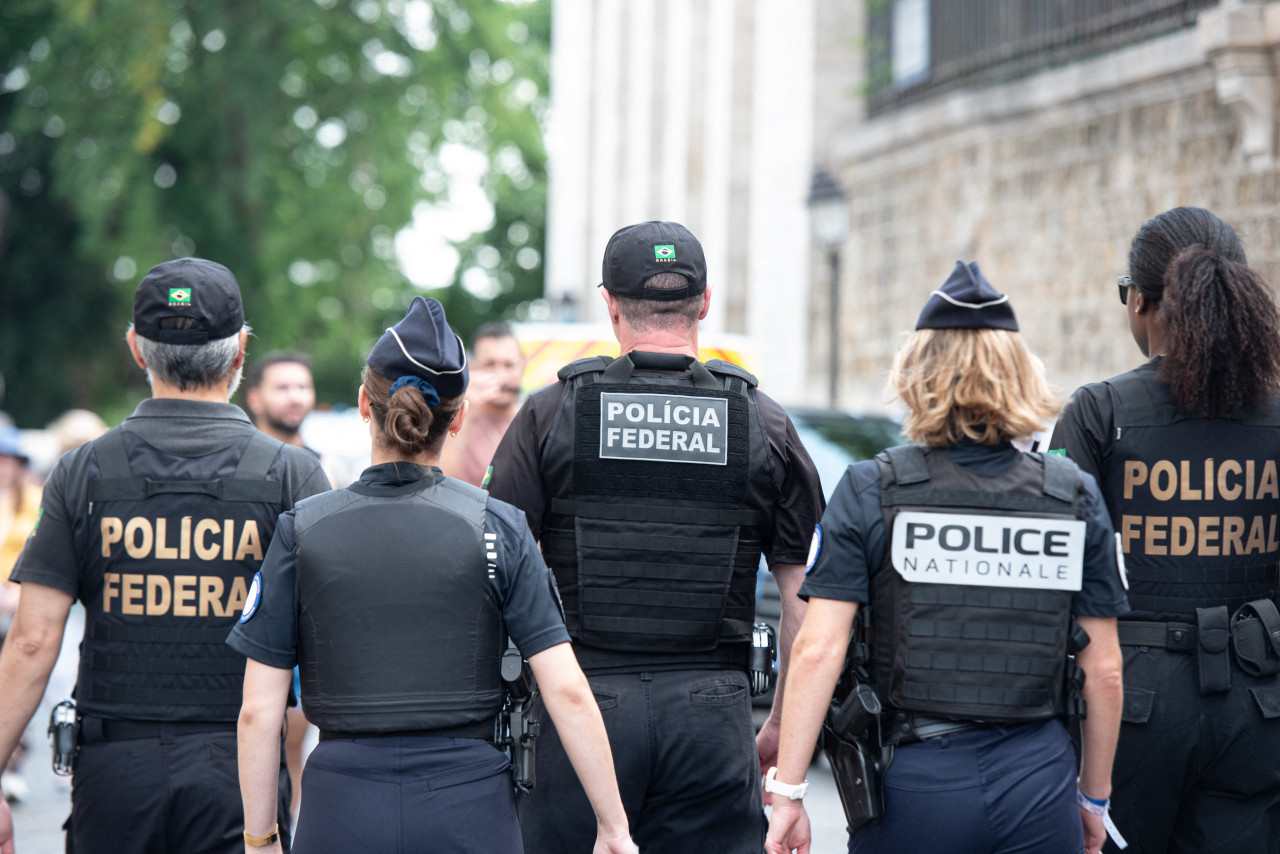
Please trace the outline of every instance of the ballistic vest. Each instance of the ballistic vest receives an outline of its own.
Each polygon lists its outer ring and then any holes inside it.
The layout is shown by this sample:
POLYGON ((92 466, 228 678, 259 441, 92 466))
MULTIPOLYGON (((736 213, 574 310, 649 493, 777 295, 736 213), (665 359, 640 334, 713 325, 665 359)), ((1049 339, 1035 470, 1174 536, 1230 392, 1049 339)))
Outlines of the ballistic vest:
POLYGON ((765 539, 772 530, 773 487, 768 450, 752 392, 756 378, 736 366, 716 360, 703 365, 687 356, 633 352, 615 361, 601 356, 572 363, 559 372, 564 387, 556 423, 544 447, 542 468, 550 502, 540 538, 544 556, 556 576, 571 637, 584 671, 598 672, 745 666, 754 615, 756 575, 765 539), (684 376, 635 374, 634 369, 691 372, 684 376))
POLYGON ((354 734, 432 731, 491 721, 499 711, 503 695, 498 658, 504 644, 500 605, 491 586, 496 535, 485 530, 487 492, 432 471, 427 477, 399 485, 358 483, 304 500, 296 507, 295 526, 299 604, 298 643, 302 706, 308 720, 327 732, 354 734))
POLYGON ((1238 419, 1196 419, 1178 411, 1167 388, 1156 386, 1156 396, 1140 374, 1132 373, 1107 381, 1113 398, 1115 430, 1111 462, 1104 479, 1105 499, 1124 551, 1132 612, 1122 619, 1194 620, 1196 609, 1225 605, 1230 613, 1247 601, 1276 596, 1280 550, 1280 478, 1277 474, 1280 444, 1280 402, 1238 419))
MULTIPOLYGON (((134 476, 122 429, 115 428, 93 443, 100 474, 88 483, 90 544, 85 553, 80 595, 87 611, 76 692, 78 707, 86 715, 114 719, 181 721, 235 721, 240 711, 245 658, 225 644, 226 637, 242 611, 250 580, 260 565, 281 510, 282 484, 266 477, 282 446, 281 442, 256 432, 249 438, 237 463, 227 463, 221 477, 208 478, 208 464, 163 454, 165 479, 134 476)), ((130 438, 136 453, 154 452, 139 439, 130 438)))
POLYGON ((1073 592, 1080 589, 1081 563, 1074 572, 1063 569, 1064 555, 1074 547, 1083 555, 1085 492, 1078 468, 1065 458, 1024 453, 1007 473, 989 479, 967 471, 940 451, 902 445, 877 455, 881 478, 881 502, 888 542, 884 561, 873 580, 869 636, 873 649, 875 688, 885 708, 969 721, 1012 722, 1046 719, 1068 711, 1065 688, 1069 677, 1067 657, 1073 592))

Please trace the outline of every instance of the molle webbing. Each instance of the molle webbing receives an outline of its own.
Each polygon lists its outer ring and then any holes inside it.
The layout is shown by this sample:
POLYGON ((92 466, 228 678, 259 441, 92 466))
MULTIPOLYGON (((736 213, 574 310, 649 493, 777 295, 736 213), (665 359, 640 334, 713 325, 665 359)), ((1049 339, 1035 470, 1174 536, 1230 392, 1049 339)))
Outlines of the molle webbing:
POLYGON ((139 501, 161 494, 201 494, 223 501, 281 504, 282 483, 265 479, 280 449, 280 443, 258 432, 252 435, 231 479, 161 481, 133 476, 124 444, 122 430, 109 431, 95 444, 94 450, 99 469, 99 477, 88 482, 89 501, 139 501))

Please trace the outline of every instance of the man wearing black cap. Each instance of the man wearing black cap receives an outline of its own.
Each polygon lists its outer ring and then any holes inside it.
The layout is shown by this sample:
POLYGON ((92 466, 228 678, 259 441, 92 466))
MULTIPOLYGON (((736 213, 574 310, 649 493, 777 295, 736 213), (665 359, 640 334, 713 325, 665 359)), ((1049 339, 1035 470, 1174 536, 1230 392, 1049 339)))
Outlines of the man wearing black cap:
MULTIPOLYGON (((7 756, 38 703, 59 650, 68 610, 77 598, 85 605, 86 623, 76 695, 81 729, 73 783, 68 849, 99 852, 242 851, 244 845, 236 762, 236 722, 240 709, 244 660, 222 642, 240 613, 280 512, 329 486, 315 457, 257 432, 240 408, 226 403, 239 380, 247 336, 238 284, 228 268, 204 259, 185 258, 156 265, 134 294, 133 324, 126 337, 133 358, 147 373, 153 392, 121 426, 59 459, 47 482, 38 524, 11 577, 24 585, 18 613, 0 660, 0 756, 7 756)), ((287 829, 288 777, 281 761, 278 809, 287 829)), ((13 833, 7 809, 0 804, 0 846, 13 833)))
MULTIPOLYGON (((698 323, 709 311, 710 293, 702 248, 692 234, 676 223, 650 222, 621 229, 607 243, 603 266, 603 296, 623 356, 583 359, 560 370, 558 383, 530 396, 495 453, 490 493, 523 509, 559 584, 573 646, 603 711, 634 836, 642 850, 759 852, 763 839, 759 763, 773 764, 779 715, 770 716, 754 749, 748 678, 756 571, 763 554, 777 578, 783 601, 781 671, 785 671, 790 642, 802 607, 796 595, 812 531, 824 505, 816 472, 783 409, 756 389, 755 377, 731 363, 698 361, 698 323)), ((587 849, 596 820, 571 773, 556 729, 545 725, 538 743, 537 788, 519 804, 526 850, 534 854, 587 849)))
POLYGON ((802 799, 814 746, 821 729, 852 832, 849 852, 1023 852, 1097 854, 1106 831, 1111 768, 1123 699, 1115 617, 1128 609, 1111 525, 1094 480, 1061 456, 1019 453, 1011 443, 1040 429, 1059 407, 1044 381, 1042 366, 1025 346, 1007 296, 995 291, 975 263, 958 263, 942 288, 933 291, 893 366, 890 381, 908 410, 902 429, 913 442, 849 467, 824 513, 800 595, 810 602, 795 648, 788 684, 778 767, 767 774, 775 804, 766 849, 771 854, 807 849, 811 837, 802 799), (1063 718, 1083 715, 1079 766, 1063 718), (828 709, 862 710, 840 717, 828 709))

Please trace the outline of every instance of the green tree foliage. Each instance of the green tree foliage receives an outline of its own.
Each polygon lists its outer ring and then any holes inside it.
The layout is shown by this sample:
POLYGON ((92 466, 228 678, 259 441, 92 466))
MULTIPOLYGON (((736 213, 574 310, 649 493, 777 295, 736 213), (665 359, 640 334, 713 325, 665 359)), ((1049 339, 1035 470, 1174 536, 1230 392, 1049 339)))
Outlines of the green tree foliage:
POLYGON ((411 220, 416 205, 446 201, 451 179, 440 158, 452 145, 478 151, 488 165, 481 180, 495 208, 491 228, 459 243, 459 269, 442 297, 460 333, 540 293, 545 167, 539 120, 545 108, 550 3, 488 0, 8 0, 0 6, 0 366, 8 385, 3 407, 25 426, 36 426, 70 405, 88 406, 116 419, 146 390, 121 341, 136 284, 151 265, 193 254, 223 262, 238 276, 255 335, 250 352, 291 346, 312 352, 320 399, 348 403, 367 347, 419 291, 399 271, 394 236, 411 220))

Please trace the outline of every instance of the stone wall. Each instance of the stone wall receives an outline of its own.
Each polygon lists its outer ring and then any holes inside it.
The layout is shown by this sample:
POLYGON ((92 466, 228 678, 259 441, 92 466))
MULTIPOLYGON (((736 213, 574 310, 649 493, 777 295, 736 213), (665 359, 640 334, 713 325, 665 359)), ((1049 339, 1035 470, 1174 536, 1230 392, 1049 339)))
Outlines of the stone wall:
MULTIPOLYGON (((1116 294, 1115 277, 1127 272, 1127 250, 1133 234, 1147 218, 1176 205, 1198 205, 1215 211, 1239 231, 1253 264, 1274 284, 1280 283, 1280 222, 1277 218, 1277 180, 1271 152, 1275 119, 1256 115, 1274 84, 1257 75, 1259 67, 1272 68, 1270 41, 1259 65, 1259 41, 1280 16, 1280 3, 1248 10, 1259 22, 1242 47, 1201 26, 1010 84, 948 95, 906 110, 845 125, 830 143, 840 180, 851 200, 851 234, 842 254, 840 396, 843 407, 863 409, 884 408, 884 380, 894 353, 930 291, 943 282, 957 260, 978 260, 994 286, 1010 294, 1025 334, 1063 393, 1141 362, 1116 294), (1240 69, 1228 61, 1235 46, 1248 54, 1249 116, 1223 83, 1240 69), (1242 144, 1247 127, 1253 135, 1252 148, 1242 144)), ((824 289, 815 288, 811 311, 810 376, 828 376, 824 289)))

